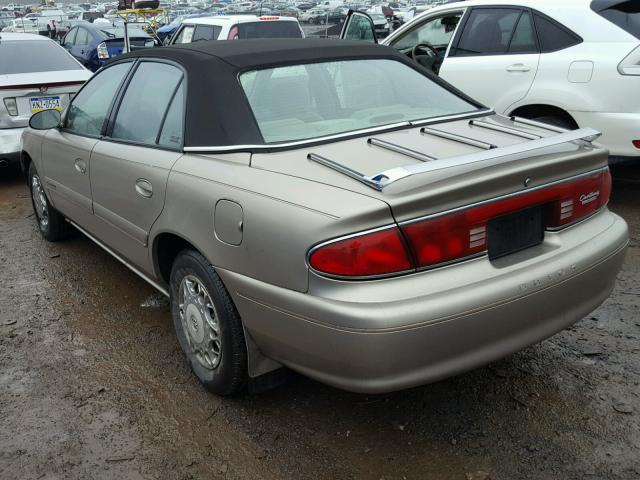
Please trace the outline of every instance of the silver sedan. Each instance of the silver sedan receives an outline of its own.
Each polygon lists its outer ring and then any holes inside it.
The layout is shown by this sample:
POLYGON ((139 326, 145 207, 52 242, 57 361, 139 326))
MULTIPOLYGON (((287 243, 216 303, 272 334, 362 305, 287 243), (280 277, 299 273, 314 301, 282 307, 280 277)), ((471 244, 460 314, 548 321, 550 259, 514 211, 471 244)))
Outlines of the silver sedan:
POLYGON ((339 388, 360 392, 386 392, 431 382, 487 363, 539 341, 578 321, 608 297, 622 263, 628 241, 626 222, 606 209, 611 187, 606 151, 597 145, 598 132, 588 128, 570 131, 525 119, 500 117, 390 48, 330 40, 273 40, 234 42, 198 42, 185 47, 145 50, 122 56, 94 75, 62 114, 50 110, 35 115, 23 138, 22 164, 28 175, 39 228, 46 240, 62 240, 71 224, 169 297, 177 336, 195 375, 211 391, 224 395, 273 384, 284 366, 339 388))

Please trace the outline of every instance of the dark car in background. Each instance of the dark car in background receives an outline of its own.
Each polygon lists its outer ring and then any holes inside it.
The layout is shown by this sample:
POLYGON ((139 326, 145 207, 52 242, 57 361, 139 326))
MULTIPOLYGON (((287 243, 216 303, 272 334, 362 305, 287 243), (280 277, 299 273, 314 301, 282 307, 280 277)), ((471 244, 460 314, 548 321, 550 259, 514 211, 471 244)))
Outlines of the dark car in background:
MULTIPOLYGON (((110 59, 123 53, 124 45, 124 28, 105 25, 97 25, 87 22, 74 25, 61 41, 61 45, 74 57, 87 68, 95 72, 110 59)), ((129 37, 131 50, 156 46, 154 39, 140 28, 129 27, 129 37)))

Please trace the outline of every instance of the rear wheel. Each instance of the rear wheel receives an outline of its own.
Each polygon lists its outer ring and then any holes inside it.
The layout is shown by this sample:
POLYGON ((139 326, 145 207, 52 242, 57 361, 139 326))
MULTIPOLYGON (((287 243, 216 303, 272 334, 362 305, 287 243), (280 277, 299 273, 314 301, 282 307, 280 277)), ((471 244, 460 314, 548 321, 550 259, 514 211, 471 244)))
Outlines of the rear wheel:
POLYGON ((246 345, 241 321, 230 296, 214 269, 202 255, 191 249, 179 253, 172 267, 170 282, 171 310, 178 339, 194 373, 207 389, 219 395, 230 395, 239 392, 245 388, 247 381, 247 360, 246 345))
POLYGON ((32 203, 35 216, 40 232, 45 239, 52 242, 60 240, 68 236, 70 227, 63 217, 50 203, 47 197, 40 177, 33 162, 29 164, 28 177, 32 203))

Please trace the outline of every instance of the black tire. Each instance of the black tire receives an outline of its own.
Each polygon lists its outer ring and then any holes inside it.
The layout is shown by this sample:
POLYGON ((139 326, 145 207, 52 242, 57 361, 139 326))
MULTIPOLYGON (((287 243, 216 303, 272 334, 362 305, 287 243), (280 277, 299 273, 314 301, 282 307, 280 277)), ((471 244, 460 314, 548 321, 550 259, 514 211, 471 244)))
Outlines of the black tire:
POLYGON ((34 190, 36 187, 34 180, 37 179, 38 184, 42 185, 42 181, 33 162, 31 162, 28 171, 28 183, 31 195, 31 200, 35 218, 37 222, 41 235, 48 241, 55 242, 68 237, 70 230, 70 225, 66 221, 63 215, 58 212, 50 203, 42 187, 39 194, 34 195, 34 190), (42 204, 42 215, 40 214, 35 202, 35 197, 41 198, 42 204), (46 216, 46 220, 43 220, 46 216))
POLYGON ((170 299, 172 316, 179 343, 189 362, 192 370, 201 383, 210 391, 219 395, 232 395, 244 390, 247 383, 247 351, 241 319, 228 292, 211 264, 199 252, 189 249, 179 253, 173 264, 170 279, 170 299), (220 356, 216 367, 212 369, 204 366, 192 348, 190 340, 181 319, 179 290, 183 280, 187 276, 196 278, 205 288, 214 306, 219 331, 220 347, 220 356))
POLYGON ((540 122, 549 124, 555 126, 569 130, 574 130, 578 128, 578 127, 573 120, 559 116, 541 116, 532 118, 534 120, 540 122))

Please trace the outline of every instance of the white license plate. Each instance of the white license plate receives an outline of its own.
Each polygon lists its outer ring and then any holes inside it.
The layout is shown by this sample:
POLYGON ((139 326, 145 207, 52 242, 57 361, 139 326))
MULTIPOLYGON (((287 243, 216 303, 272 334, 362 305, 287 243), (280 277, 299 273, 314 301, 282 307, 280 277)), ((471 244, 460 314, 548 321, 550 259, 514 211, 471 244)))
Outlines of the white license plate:
POLYGON ((58 96, 52 96, 50 97, 35 97, 29 99, 32 114, 43 110, 52 109, 61 110, 60 97, 58 96))

